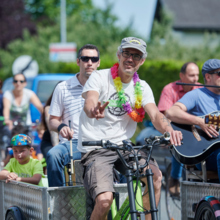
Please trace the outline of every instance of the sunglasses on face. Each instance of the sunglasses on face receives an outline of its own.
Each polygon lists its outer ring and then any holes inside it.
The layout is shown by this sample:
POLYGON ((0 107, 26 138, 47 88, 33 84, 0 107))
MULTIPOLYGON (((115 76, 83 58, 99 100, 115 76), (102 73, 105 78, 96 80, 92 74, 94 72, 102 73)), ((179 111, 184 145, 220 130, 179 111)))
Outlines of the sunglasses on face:
POLYGON ((84 62, 88 62, 90 60, 93 62, 91 63, 95 63, 99 61, 99 57, 92 57, 86 56, 82 56, 78 58, 80 59, 84 62))
POLYGON ((215 71, 217 72, 212 72, 209 74, 218 74, 216 75, 220 76, 220 71, 215 71))
POLYGON ((22 84, 26 81, 24 80, 13 80, 13 83, 17 83, 20 82, 22 84))

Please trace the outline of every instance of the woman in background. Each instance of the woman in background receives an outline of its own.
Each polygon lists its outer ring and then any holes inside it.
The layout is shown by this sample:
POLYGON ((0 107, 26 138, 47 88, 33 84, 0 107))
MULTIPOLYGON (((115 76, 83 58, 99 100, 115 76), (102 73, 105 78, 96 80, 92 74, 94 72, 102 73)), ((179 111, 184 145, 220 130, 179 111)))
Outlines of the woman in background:
POLYGON ((59 140, 58 133, 53 131, 50 131, 49 126, 49 110, 52 98, 53 92, 50 97, 48 99, 45 105, 44 110, 42 114, 41 122, 43 125, 45 129, 45 131, 42 138, 41 145, 41 151, 45 159, 47 153, 51 148, 59 143, 59 140))
POLYGON ((13 81, 14 89, 10 91, 11 90, 8 90, 4 93, 3 98, 3 113, 4 119, 6 124, 10 130, 13 128, 13 122, 16 121, 26 126, 31 126, 32 123, 31 118, 29 106, 31 102, 37 109, 38 109, 41 114, 43 110, 43 107, 39 99, 36 94, 32 91, 24 87, 27 85, 26 78, 22 73, 20 73, 13 76, 13 81))

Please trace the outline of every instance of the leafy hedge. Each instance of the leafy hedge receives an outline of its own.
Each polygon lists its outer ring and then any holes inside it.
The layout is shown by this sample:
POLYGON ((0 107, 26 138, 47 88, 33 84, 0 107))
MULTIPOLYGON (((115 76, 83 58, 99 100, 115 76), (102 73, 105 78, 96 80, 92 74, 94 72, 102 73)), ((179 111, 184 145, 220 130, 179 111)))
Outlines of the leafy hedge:
MULTIPOLYGON (((171 82, 175 81, 179 79, 179 73, 181 68, 184 63, 183 61, 169 60, 148 60, 146 59, 145 63, 141 66, 138 72, 141 79, 145 80, 150 86, 152 88, 154 95, 156 103, 158 103, 160 96, 162 90, 164 86, 171 82)), ((75 64, 70 63, 68 64, 60 64, 60 68, 59 72, 70 73, 70 72, 74 72, 75 73, 79 71, 79 67, 75 64)), ((111 67, 118 60, 110 61, 112 60, 105 58, 107 59, 101 59, 101 64, 99 69, 103 69, 111 67)), ((200 75, 200 82, 203 83, 203 78, 201 72, 200 75)), ((204 63, 197 63, 201 70, 203 64, 204 63)))
MULTIPOLYGON (((158 103, 160 96, 162 90, 164 86, 171 82, 175 81, 179 79, 179 73, 182 66, 185 62, 181 61, 171 60, 162 60, 164 61, 156 60, 146 60, 145 62, 140 68, 138 72, 141 79, 143 79, 149 84, 153 91, 156 103, 158 103)), ((199 81, 199 82, 203 83, 203 78, 200 70, 199 81)), ((203 63, 197 63, 200 69, 201 70, 203 63)))

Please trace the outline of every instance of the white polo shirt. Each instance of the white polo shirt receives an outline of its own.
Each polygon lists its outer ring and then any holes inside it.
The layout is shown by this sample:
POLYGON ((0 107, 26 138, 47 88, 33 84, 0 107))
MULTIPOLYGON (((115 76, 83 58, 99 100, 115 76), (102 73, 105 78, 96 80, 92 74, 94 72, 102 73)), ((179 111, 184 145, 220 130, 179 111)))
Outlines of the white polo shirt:
MULTIPOLYGON (((62 117, 62 123, 66 123, 69 127, 69 120, 71 120, 71 128, 72 128, 74 132, 73 139, 78 139, 78 138, 79 117, 84 105, 84 100, 82 97, 83 86, 80 83, 77 77, 78 74, 77 74, 68 80, 62 82, 57 85, 53 94, 52 100, 49 111, 49 114, 53 116, 62 117)), ((60 142, 62 143, 66 141, 68 140, 64 138, 60 135, 59 136, 60 142)))

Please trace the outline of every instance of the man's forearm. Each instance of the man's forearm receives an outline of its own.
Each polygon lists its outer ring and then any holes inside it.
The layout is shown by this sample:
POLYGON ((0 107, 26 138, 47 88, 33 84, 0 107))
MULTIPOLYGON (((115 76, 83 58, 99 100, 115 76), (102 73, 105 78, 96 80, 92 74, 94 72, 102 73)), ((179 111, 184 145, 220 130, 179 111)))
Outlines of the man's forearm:
POLYGON ((85 102, 84 106, 84 110, 86 114, 89 118, 94 118, 94 116, 92 112, 92 111, 95 107, 95 104, 93 100, 89 99, 88 98, 85 102))
POLYGON ((157 117, 152 122, 157 130, 161 132, 162 133, 167 132, 168 130, 168 132, 173 130, 169 120, 161 113, 159 112, 157 115, 157 117))
POLYGON ((200 121, 198 117, 190 114, 182 110, 180 107, 176 106, 172 106, 169 110, 166 111, 166 117, 172 121, 180 124, 190 124, 199 125, 200 121))
POLYGON ((55 146, 59 144, 59 138, 58 133, 54 131, 50 131, 51 140, 52 146, 55 146))
POLYGON ((52 118, 52 120, 50 117, 49 123, 51 132, 52 131, 57 132, 58 130, 57 129, 58 127, 61 123, 62 122, 57 119, 52 118))

